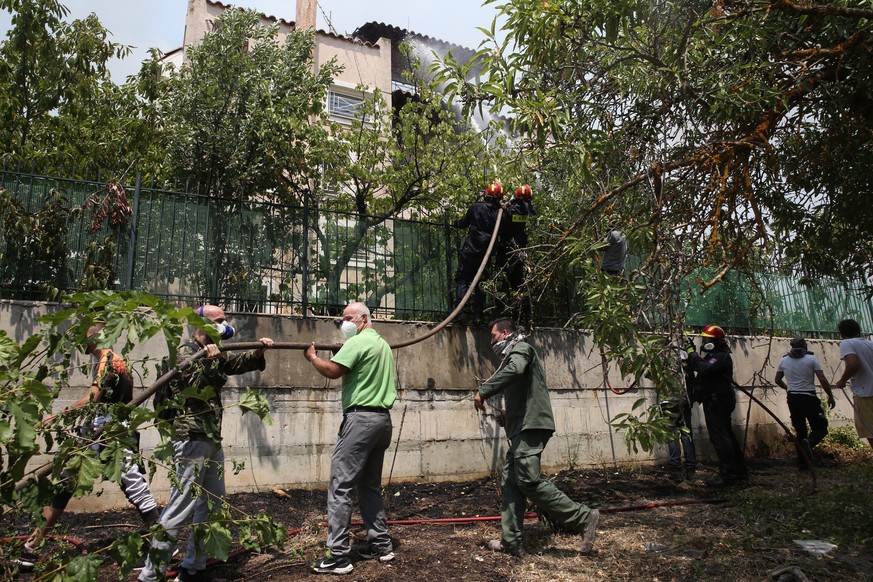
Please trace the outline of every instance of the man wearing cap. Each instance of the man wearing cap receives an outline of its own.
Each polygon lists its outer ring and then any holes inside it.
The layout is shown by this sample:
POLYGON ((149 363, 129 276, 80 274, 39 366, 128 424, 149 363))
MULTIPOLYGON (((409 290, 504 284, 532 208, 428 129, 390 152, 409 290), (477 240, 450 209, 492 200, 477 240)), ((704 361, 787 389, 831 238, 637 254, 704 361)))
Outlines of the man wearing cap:
POLYGON ((828 381, 816 356, 807 349, 807 343, 803 337, 798 336, 791 340, 791 351, 780 360, 774 382, 787 391, 787 401, 792 424, 795 430, 798 447, 798 469, 807 471, 812 449, 828 434, 828 421, 816 394, 815 379, 817 377, 828 398, 828 405, 831 410, 835 407, 835 401, 828 381), (811 430, 807 430, 807 421, 811 430))
POLYGON ((709 438, 719 460, 719 476, 706 481, 706 485, 712 487, 722 487, 730 484, 738 478, 745 477, 748 473, 742 448, 739 444, 733 431, 732 420, 732 413, 736 405, 736 398, 732 384, 733 380, 733 364, 723 328, 710 323, 700 334, 701 342, 699 355, 693 344, 687 348, 688 356, 686 363, 687 369, 694 374, 693 387, 694 400, 702 403, 709 438))

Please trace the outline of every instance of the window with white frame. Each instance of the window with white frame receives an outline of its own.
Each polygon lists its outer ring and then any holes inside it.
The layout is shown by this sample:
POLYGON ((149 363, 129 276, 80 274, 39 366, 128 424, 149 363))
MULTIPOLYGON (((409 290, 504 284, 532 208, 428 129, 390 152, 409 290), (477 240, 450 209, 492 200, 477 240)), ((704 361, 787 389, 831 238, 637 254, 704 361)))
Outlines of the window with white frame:
POLYGON ((328 93, 328 113, 333 120, 345 123, 349 123, 352 120, 360 117, 364 100, 362 96, 330 89, 328 93))

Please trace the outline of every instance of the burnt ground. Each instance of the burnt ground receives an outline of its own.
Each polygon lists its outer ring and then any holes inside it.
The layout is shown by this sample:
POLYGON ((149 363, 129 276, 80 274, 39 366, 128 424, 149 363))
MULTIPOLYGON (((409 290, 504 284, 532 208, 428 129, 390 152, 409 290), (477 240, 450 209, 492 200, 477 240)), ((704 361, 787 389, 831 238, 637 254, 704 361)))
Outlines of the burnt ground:
MULTIPOLYGON (((752 460, 749 480, 725 490, 709 490, 701 481, 715 475, 713 467, 701 466, 695 482, 672 482, 662 467, 571 469, 550 477, 571 497, 603 510, 593 554, 578 555, 579 536, 556 533, 534 519, 525 521, 525 555, 518 559, 484 549, 483 542, 499 536, 499 521, 446 524, 392 525, 397 557, 387 565, 355 559, 355 570, 344 579, 357 581, 498 582, 508 581, 659 580, 775 580, 873 580, 873 537, 867 520, 861 535, 843 532, 849 522, 873 516, 869 494, 873 473, 873 455, 864 450, 849 456, 817 453, 817 493, 811 494, 810 474, 798 472, 791 457, 752 460), (838 548, 823 557, 812 557, 793 542, 796 538, 837 541, 838 548), (789 577, 778 578, 778 571, 794 567, 789 577), (649 508, 643 506, 660 503, 676 504, 649 508)), ((301 530, 290 537, 285 548, 256 553, 239 550, 225 563, 213 564, 209 570, 212 580, 281 581, 325 580, 325 575, 309 574, 307 564, 323 555, 325 496, 324 490, 290 489, 229 496, 232 506, 247 513, 267 512, 290 530, 301 530)), ((500 495, 494 479, 466 482, 390 484, 385 491, 390 520, 426 520, 436 518, 465 518, 499 515, 500 495)), ((139 521, 132 509, 109 512, 65 515, 56 533, 77 537, 92 553, 131 529, 139 521)), ((10 513, 0 519, 4 531, 22 534, 28 531, 25 520, 10 513)), ((99 574, 99 581, 119 580, 119 569, 108 559, 99 574)), ((64 551, 63 542, 51 541, 49 551, 64 551)), ((36 574, 21 574, 21 580, 45 579, 36 574)))

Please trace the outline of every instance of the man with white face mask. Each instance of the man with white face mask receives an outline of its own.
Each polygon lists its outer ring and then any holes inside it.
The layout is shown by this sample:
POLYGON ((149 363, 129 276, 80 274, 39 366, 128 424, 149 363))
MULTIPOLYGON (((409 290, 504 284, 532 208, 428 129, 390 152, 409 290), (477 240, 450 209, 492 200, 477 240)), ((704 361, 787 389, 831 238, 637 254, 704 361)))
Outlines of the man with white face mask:
POLYGON ((331 555, 311 565, 312 571, 318 573, 347 574, 353 570, 349 533, 352 508, 351 493, 356 489, 361 514, 367 534, 368 548, 357 553, 365 559, 376 559, 384 563, 394 559, 393 546, 388 534, 384 505, 381 495, 381 479, 384 457, 392 436, 390 410, 396 398, 394 363, 391 348, 372 327, 369 308, 362 303, 352 303, 345 308, 341 330, 346 339, 340 350, 328 361, 318 357, 314 344, 304 351, 304 356, 323 377, 342 380, 342 399, 343 417, 331 463, 331 472, 328 491, 328 547, 331 555))

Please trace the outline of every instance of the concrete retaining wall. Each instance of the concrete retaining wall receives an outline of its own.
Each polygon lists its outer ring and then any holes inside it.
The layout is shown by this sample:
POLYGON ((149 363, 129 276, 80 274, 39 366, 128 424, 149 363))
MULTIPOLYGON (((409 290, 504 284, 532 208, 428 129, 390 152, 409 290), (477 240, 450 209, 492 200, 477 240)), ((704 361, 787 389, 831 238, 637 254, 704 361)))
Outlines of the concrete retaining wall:
MULTIPOLYGON (((449 327, 429 340, 395 352, 399 398, 393 409, 394 441, 386 457, 384 477, 396 481, 453 480, 475 478, 492 473, 501 463, 504 442, 492 417, 475 414, 471 399, 478 382, 491 374, 496 363, 490 349, 488 328, 449 327)), ((264 424, 253 415, 241 415, 233 406, 225 412, 223 433, 227 457, 246 463, 243 470, 235 474, 229 468, 226 479, 229 493, 288 486, 324 487, 328 479, 331 454, 341 418, 339 381, 328 381, 315 372, 299 351, 275 350, 267 353, 268 364, 265 372, 232 378, 223 394, 225 404, 230 407, 246 386, 263 390, 271 405, 273 425, 264 424)), ((656 396, 651 387, 641 386, 621 396, 603 388, 600 357, 587 333, 540 328, 530 340, 544 358, 558 428, 543 460, 549 469, 619 463, 642 463, 665 459, 666 451, 658 450, 654 455, 629 453, 622 435, 609 427, 607 420, 629 410, 641 396, 654 403, 656 396)), ((788 339, 731 338, 737 383, 754 387, 754 394, 789 424, 783 391, 759 387, 772 382, 777 362, 789 350, 788 339)), ((249 341, 266 336, 278 341, 330 343, 339 339, 338 321, 328 318, 306 319, 245 314, 227 314, 238 332, 234 340, 249 341)), ((765 454, 783 432, 767 413, 741 394, 734 415, 736 431, 751 452, 765 454)), ((19 343, 36 329, 35 317, 56 306, 38 303, 0 301, 0 327, 19 343)), ((162 340, 152 340, 132 353, 138 387, 148 386, 155 378, 154 363, 168 351, 162 340)), ((416 337, 430 329, 429 324, 376 321, 375 329, 391 343, 416 337)), ((101 497, 93 496, 72 502, 70 510, 102 508, 126 503, 118 488, 108 483, 101 497)), ((827 376, 833 378, 840 364, 837 342, 810 340, 810 348, 818 355, 827 376)), ((695 441, 703 458, 713 457, 699 408, 695 407, 693 418, 695 441)), ((79 397, 89 381, 78 373, 56 403, 56 410, 66 406, 79 397)), ((837 393, 837 407, 830 415, 832 425, 850 424, 852 406, 843 395, 837 393)), ((152 488, 160 501, 166 498, 168 485, 160 470, 152 488)), ((142 445, 147 454, 157 442, 158 434, 151 429, 143 433, 142 445)), ((610 384, 616 389, 629 385, 613 371, 609 373, 610 384)))

